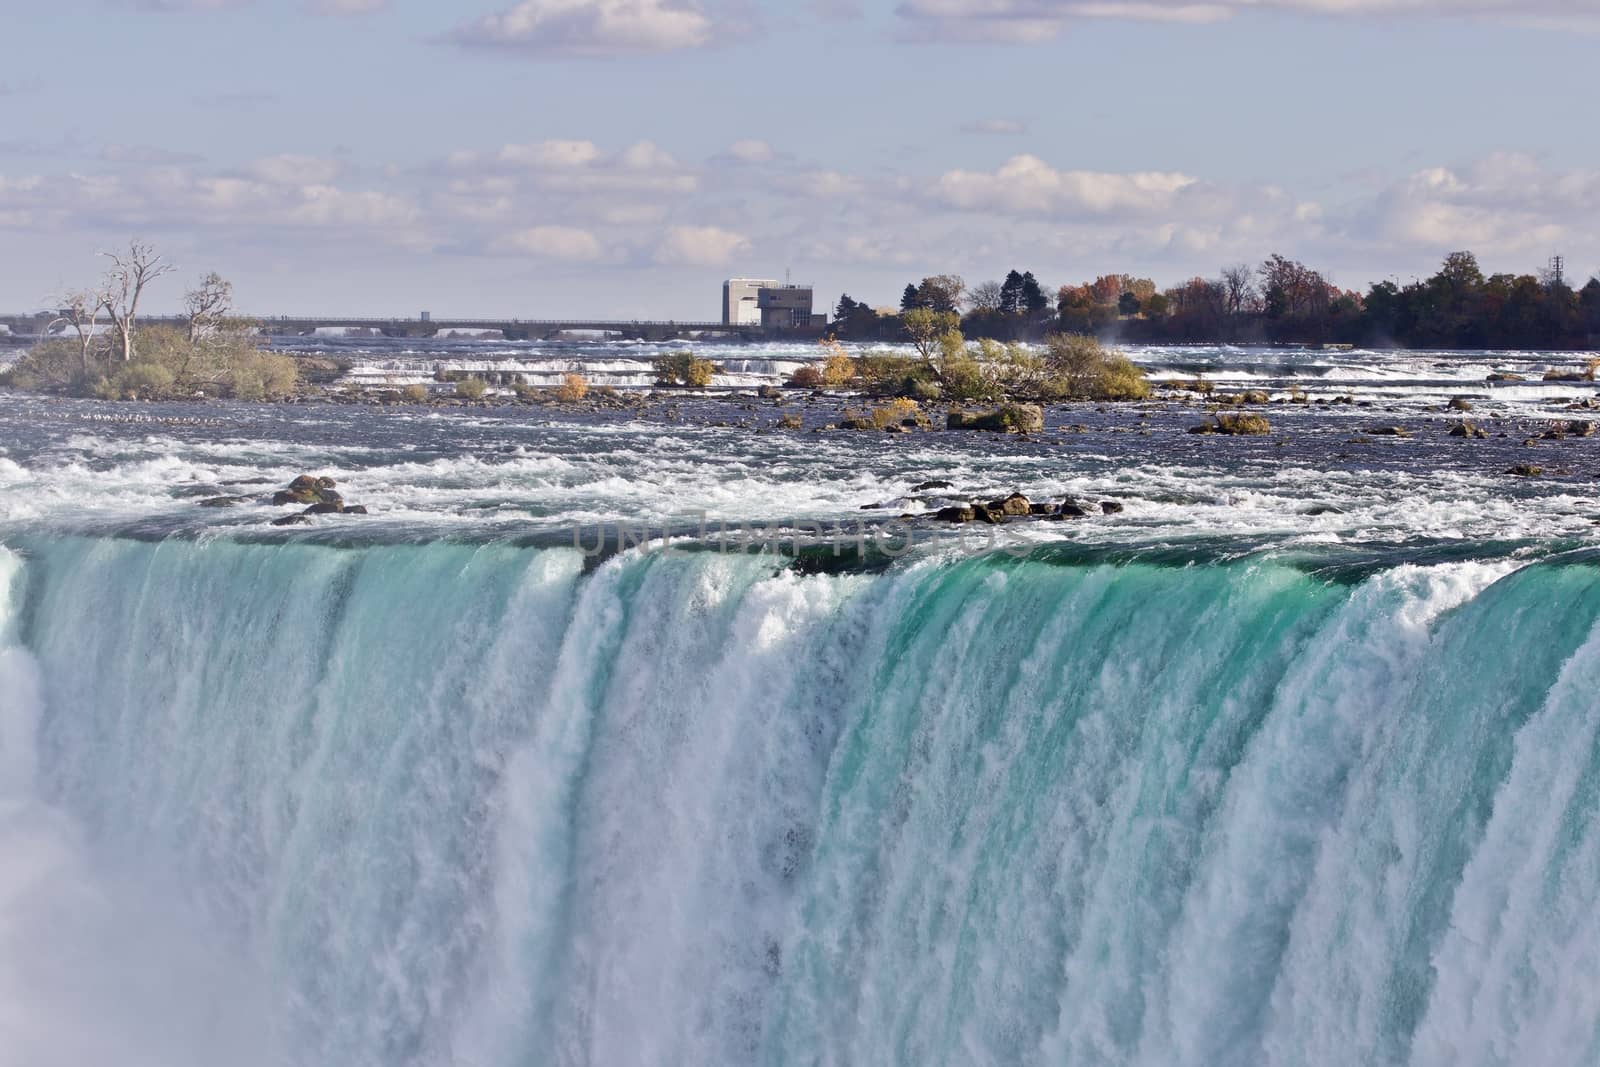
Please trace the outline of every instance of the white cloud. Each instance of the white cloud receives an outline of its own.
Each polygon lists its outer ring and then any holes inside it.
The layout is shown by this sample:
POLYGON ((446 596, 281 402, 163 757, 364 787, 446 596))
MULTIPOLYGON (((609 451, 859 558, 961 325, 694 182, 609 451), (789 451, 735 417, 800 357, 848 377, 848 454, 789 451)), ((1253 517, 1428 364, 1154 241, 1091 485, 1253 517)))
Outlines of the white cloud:
POLYGON ((1128 214, 1144 214, 1170 209, 1179 194, 1196 185, 1198 179, 1176 172, 1144 172, 1125 174, 1076 170, 1060 171, 1033 155, 1016 155, 994 172, 950 171, 939 177, 931 186, 934 199, 955 208, 996 213, 1056 216, 1128 214))
POLYGON ((1592 220, 1600 216, 1600 171, 1548 172, 1532 156, 1502 152, 1458 168, 1433 167, 1416 171, 1382 192, 1370 209, 1357 214, 1352 224, 1352 235, 1385 245, 1408 245, 1440 251, 1468 248, 1534 256, 1560 251, 1564 245, 1589 246, 1599 235, 1592 220))
MULTIPOLYGON (((1382 273, 1418 271, 1457 247, 1478 252, 1487 270, 1531 270, 1556 251, 1570 256, 1575 276, 1600 264, 1600 168, 1560 170, 1529 156, 1506 154, 1331 187, 1310 200, 1292 189, 1211 181, 1198 174, 1077 169, 1029 154, 988 169, 882 173, 791 162, 757 167, 735 165, 726 154, 690 171, 660 144, 616 146, 574 139, 464 153, 431 168, 386 167, 380 159, 345 167, 315 156, 276 156, 233 168, 121 149, 102 161, 88 148, 74 159, 79 174, 42 157, 0 176, 0 220, 9 243, 21 237, 49 247, 96 247, 138 232, 166 246, 249 250, 285 263, 353 264, 357 250, 386 245, 450 252, 469 272, 475 259, 486 278, 500 277, 492 257, 514 256, 547 279, 645 269, 658 294, 728 268, 760 269, 754 252, 778 254, 828 290, 836 285, 873 302, 890 300, 907 278, 949 269, 976 279, 1027 266, 1048 281, 1077 281, 1079 274, 1128 269, 1168 282, 1281 250, 1358 287, 1382 273)), ((430 276, 445 269, 420 259, 413 269, 430 276)))
POLYGON ((546 54, 565 54, 591 57, 633 53, 661 52, 702 47, 713 39, 713 23, 697 8, 679 0, 523 0, 512 7, 459 27, 452 36, 457 43, 472 46, 494 47, 546 54))
POLYGON ((904 0, 896 10, 907 37, 918 40, 982 40, 1029 43, 1052 39, 1073 20, 1110 19, 1188 23, 1215 23, 1254 11, 1294 12, 1332 17, 1413 15, 1418 16, 1494 16, 1523 20, 1592 18, 1600 14, 1600 0, 954 0, 904 0))
POLYGON ((727 150, 727 155, 733 159, 743 163, 762 163, 771 161, 775 154, 771 146, 766 141, 753 139, 743 139, 734 142, 727 150))
POLYGON ((861 178, 832 170, 812 170, 774 178, 771 183, 773 188, 806 198, 823 199, 859 196, 865 191, 866 184, 861 178))
POLYGON ((676 169, 678 165, 675 159, 651 141, 641 141, 624 150, 618 157, 618 161, 622 167, 634 171, 667 171, 676 169))
POLYGON ((496 251, 533 256, 537 258, 569 262, 591 262, 601 259, 605 253, 600 241, 593 233, 580 228, 565 226, 536 226, 508 233, 490 245, 496 251))
POLYGON ((585 140, 549 140, 530 144, 508 144, 499 151, 499 158, 502 162, 539 168, 558 168, 586 166, 599 160, 601 152, 593 142, 585 140))
POLYGON ((254 161, 248 168, 250 174, 261 181, 281 185, 323 185, 335 182, 343 167, 336 161, 301 155, 285 154, 254 161))
POLYGON ((653 142, 641 141, 610 155, 588 140, 551 140, 526 144, 508 144, 490 155, 471 151, 452 152, 444 161, 444 170, 453 173, 520 175, 535 187, 546 191, 589 195, 653 193, 686 194, 698 189, 698 178, 653 142))
POLYGON ((668 228, 657 246, 654 257, 656 262, 664 265, 719 266, 726 264, 737 254, 749 249, 749 242, 744 235, 714 226, 678 226, 668 228))

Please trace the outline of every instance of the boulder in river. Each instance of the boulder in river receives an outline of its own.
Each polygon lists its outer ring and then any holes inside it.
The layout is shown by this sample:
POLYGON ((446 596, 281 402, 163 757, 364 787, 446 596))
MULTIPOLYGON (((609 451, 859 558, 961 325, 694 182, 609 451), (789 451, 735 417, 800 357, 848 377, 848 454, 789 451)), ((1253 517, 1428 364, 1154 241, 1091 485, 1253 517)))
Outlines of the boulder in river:
POLYGON ((1014 493, 1003 499, 991 501, 987 504, 988 508, 1005 516, 1022 516, 1030 514, 1031 504, 1027 497, 1020 493, 1014 493))
MULTIPOLYGON (((345 504, 342 496, 336 489, 337 482, 331 477, 302 474, 292 480, 287 488, 276 492, 270 502, 276 506, 295 504, 304 505, 304 510, 297 515, 309 522, 308 516, 324 514, 365 514, 365 508, 358 512, 345 504)), ((294 525, 294 522, 284 522, 279 525, 294 525)))
POLYGON ((1044 430, 1043 410, 1038 406, 1029 404, 1003 404, 996 408, 980 411, 951 410, 947 416, 947 430, 975 430, 991 432, 1038 433, 1044 430))
POLYGON ((291 487, 285 490, 281 490, 274 494, 271 503, 275 506, 282 506, 292 504, 308 505, 320 502, 320 497, 317 489, 304 487, 298 488, 291 487))

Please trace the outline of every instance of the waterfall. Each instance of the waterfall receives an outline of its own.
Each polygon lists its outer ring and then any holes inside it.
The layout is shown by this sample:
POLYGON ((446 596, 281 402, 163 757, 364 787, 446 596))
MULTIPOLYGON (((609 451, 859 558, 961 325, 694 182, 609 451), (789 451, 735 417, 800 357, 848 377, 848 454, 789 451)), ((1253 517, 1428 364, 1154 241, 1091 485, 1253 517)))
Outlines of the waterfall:
POLYGON ((1600 1055, 1600 823, 1596 823, 1600 571, 1586 561, 1412 563, 1337 575, 1267 558, 1181 563, 975 556, 907 560, 877 572, 800 575, 761 555, 630 551, 593 567, 575 550, 439 543, 351 548, 226 540, 16 537, 0 566, 0 1064, 824 1064, 1498 1064, 1592 1062, 1600 1055))

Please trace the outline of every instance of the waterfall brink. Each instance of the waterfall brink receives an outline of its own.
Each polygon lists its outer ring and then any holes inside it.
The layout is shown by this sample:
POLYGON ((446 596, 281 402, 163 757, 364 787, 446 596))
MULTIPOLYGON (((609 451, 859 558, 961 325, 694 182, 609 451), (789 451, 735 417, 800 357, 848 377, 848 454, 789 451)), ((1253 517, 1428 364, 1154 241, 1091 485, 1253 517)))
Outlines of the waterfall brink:
POLYGON ((1592 1062, 1600 1057, 1600 837, 1595 692, 1600 679, 1600 569, 1585 563, 1401 565, 1342 582, 1262 559, 1199 566, 1103 565, 987 557, 907 563, 879 573, 799 576, 760 556, 629 552, 587 573, 577 552, 443 543, 366 548, 56 537, 0 552, 0 1064, 709 1064, 1498 1064, 1592 1062))

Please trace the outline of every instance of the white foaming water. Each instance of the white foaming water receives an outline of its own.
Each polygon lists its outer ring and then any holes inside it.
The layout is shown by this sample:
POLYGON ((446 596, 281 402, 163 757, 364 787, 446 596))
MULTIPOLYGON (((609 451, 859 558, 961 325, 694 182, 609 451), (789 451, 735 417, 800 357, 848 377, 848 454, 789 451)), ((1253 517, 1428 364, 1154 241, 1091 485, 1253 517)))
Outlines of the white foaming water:
POLYGON ((1597 670, 1600 584, 1591 566, 1497 562, 1397 567, 1339 584, 1263 561, 1197 567, 1065 566, 991 558, 928 559, 875 575, 798 577, 757 556, 628 552, 583 575, 578 553, 438 544, 369 549, 57 538, 3 558, 11 579, 0 725, 0 844, 23 861, 0 873, 0 1058, 15 1063, 577 1064, 748 1063, 1113 1064, 1583 1062, 1597 1038, 1586 939, 1599 898, 1594 727, 1583 710, 1597 670))
POLYGON ((76 818, 40 794, 37 737, 43 706, 38 663, 17 641, 16 618, 21 595, 18 557, 0 547, 0 857, 0 1063, 8 1067, 74 1067, 91 1062, 146 1067, 192 1067, 223 1062, 251 1065, 279 1064, 266 994, 235 947, 186 908, 160 866, 102 866, 76 818))

